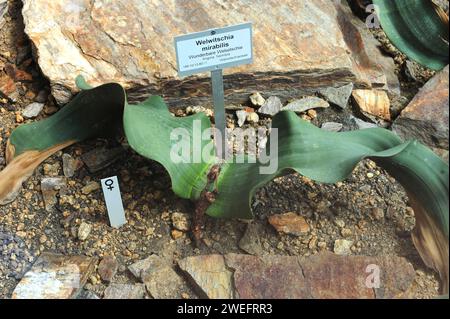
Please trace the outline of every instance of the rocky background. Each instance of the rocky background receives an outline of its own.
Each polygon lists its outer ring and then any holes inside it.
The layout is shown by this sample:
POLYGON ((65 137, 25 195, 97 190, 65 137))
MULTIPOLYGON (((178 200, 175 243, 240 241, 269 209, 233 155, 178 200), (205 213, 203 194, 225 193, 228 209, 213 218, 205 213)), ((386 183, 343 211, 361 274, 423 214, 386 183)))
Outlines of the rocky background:
MULTIPOLYGON (((0 207, 0 298, 47 297, 73 298, 327 298, 346 297, 369 298, 429 298, 438 295, 438 276, 424 266, 409 237, 416 220, 402 187, 371 161, 362 162, 347 181, 331 185, 321 185, 295 174, 276 179, 258 191, 253 201, 255 221, 207 219, 202 246, 196 247, 192 242, 190 230, 193 205, 172 194, 169 177, 160 165, 139 156, 129 149, 123 136, 113 140, 94 140, 70 147, 48 159, 23 186, 23 190, 16 202, 0 207), (109 227, 99 179, 118 174, 128 223, 119 230, 109 227), (363 265, 378 264, 384 270, 381 289, 368 289, 360 284, 367 275, 363 265), (45 289, 56 281, 64 283, 60 290, 45 289)), ((404 138, 417 138, 448 160, 448 66, 437 74, 409 60, 392 46, 381 29, 367 29, 364 16, 357 16, 344 1, 339 5, 326 0, 273 2, 263 0, 259 5, 247 6, 237 1, 143 1, 25 0, 0 0, 0 170, 5 166, 4 150, 10 132, 20 124, 42 119, 58 111, 76 93, 73 78, 82 73, 93 85, 116 80, 129 87, 131 99, 139 100, 150 93, 160 94, 167 100, 177 117, 202 111, 212 116, 208 75, 181 79, 176 78, 172 40, 174 35, 245 21, 254 21, 255 61, 253 65, 227 70, 225 81, 228 127, 269 125, 272 115, 285 108, 295 111, 301 117, 326 130, 343 131, 379 126, 392 129, 404 138)))

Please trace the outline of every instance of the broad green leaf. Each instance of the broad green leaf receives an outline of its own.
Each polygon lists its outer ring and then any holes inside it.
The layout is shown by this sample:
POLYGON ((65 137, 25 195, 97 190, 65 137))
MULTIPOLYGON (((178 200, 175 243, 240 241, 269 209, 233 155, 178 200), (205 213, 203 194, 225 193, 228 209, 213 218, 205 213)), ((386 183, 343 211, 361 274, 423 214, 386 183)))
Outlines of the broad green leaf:
MULTIPOLYGON (((121 126, 125 97, 125 92, 119 84, 112 83, 103 85, 95 89, 83 91, 53 116, 38 122, 21 125, 13 131, 8 141, 6 153, 6 158, 8 165, 0 174, 0 205, 13 201, 21 188, 22 182, 28 178, 39 164, 54 153, 72 144, 93 137, 108 137, 121 126)), ((83 84, 84 79, 78 78, 77 83, 83 84)))
POLYGON ((448 24, 445 24, 438 14, 434 5, 431 0, 372 0, 376 7, 376 11, 382 27, 393 44, 402 52, 412 59, 423 65, 435 70, 440 70, 446 66, 449 62, 449 35, 448 24))
MULTIPOLYGON (((22 125, 13 131, 10 137, 10 144, 15 147, 15 157, 20 155, 25 152, 35 150, 42 151, 54 146, 71 140, 77 142, 93 137, 107 137, 119 129, 121 125, 125 95, 123 88, 118 84, 111 83, 103 85, 93 90, 84 90, 58 112, 55 115, 41 121, 22 125)), ((81 79, 76 82, 81 83, 81 79)))
POLYGON ((212 156, 207 157, 203 163, 203 156, 196 159, 193 157, 209 146, 212 151, 213 144, 211 139, 204 140, 196 146, 195 141, 200 139, 204 130, 211 127, 208 117, 203 113, 183 118, 174 118, 160 96, 153 96, 139 105, 126 105, 124 115, 124 128, 129 144, 136 152, 145 157, 156 161, 162 164, 168 172, 171 178, 173 191, 180 197, 194 200, 198 198, 206 185, 206 177, 212 164, 216 159, 212 156), (171 153, 176 144, 181 144, 189 149, 189 157, 179 163, 174 163, 171 153), (181 133, 188 133, 177 138, 177 130, 181 133), (171 139, 171 133, 175 134, 171 139), (195 124, 199 125, 194 129, 195 124), (183 136, 187 137, 183 141, 183 136))

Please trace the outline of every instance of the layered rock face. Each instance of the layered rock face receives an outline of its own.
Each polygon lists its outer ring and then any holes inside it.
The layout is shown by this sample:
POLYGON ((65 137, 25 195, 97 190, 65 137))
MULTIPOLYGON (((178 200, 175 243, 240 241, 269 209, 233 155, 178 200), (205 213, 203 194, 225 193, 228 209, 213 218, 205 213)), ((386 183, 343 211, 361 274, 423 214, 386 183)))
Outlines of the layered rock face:
POLYGON ((74 78, 81 73, 93 85, 112 81, 119 82, 129 88, 144 88, 142 93, 155 93, 163 95, 170 104, 184 103, 188 99, 189 104, 210 98, 209 73, 181 80, 177 75, 173 38, 177 35, 246 22, 253 22, 254 44, 254 63, 225 70, 226 77, 225 84, 226 94, 231 102, 241 99, 250 91, 257 89, 274 92, 282 97, 285 90, 290 89, 290 94, 315 91, 318 87, 339 86, 352 82, 358 87, 385 87, 388 77, 382 67, 393 62, 382 57, 374 41, 367 41, 363 23, 352 18, 348 7, 341 1, 317 0, 287 0, 282 2, 274 0, 260 0, 256 1, 240 0, 227 1, 221 0, 192 1, 172 0, 116 0, 24 0, 23 13, 27 34, 35 45, 41 69, 51 82, 53 94, 59 103, 67 102, 77 90, 74 84, 74 78))

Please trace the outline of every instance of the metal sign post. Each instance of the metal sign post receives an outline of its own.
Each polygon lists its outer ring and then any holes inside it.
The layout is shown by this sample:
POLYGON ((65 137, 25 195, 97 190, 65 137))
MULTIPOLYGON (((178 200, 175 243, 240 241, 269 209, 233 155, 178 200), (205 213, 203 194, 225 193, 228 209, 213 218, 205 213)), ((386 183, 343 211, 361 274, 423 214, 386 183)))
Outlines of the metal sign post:
POLYGON ((211 71, 211 76, 215 123, 217 128, 221 134, 220 139, 216 138, 216 156, 223 159, 225 155, 226 121, 224 101, 224 93, 222 69, 239 65, 252 63, 253 59, 252 46, 252 27, 251 22, 239 25, 231 26, 178 36, 174 39, 176 51, 178 69, 178 73, 181 77, 203 72, 211 71))
POLYGON ((216 156, 220 158, 220 159, 224 159, 225 155, 226 131, 226 119, 225 108, 224 95, 223 78, 222 69, 219 69, 211 71, 211 76, 212 88, 214 111, 214 118, 216 129, 218 129, 220 133, 220 138, 216 137, 215 139, 216 143, 216 156))

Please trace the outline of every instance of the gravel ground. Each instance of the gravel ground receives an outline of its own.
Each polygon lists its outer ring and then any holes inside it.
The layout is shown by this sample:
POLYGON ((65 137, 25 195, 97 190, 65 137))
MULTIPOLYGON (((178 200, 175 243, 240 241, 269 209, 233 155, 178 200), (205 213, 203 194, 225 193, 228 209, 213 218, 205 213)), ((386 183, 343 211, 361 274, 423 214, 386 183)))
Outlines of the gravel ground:
MULTIPOLYGON (((55 210, 46 212, 40 187, 43 177, 62 176, 62 151, 54 155, 38 168, 33 176, 23 184, 24 188, 16 201, 0 208, 0 298, 9 298, 19 279, 41 252, 48 251, 65 254, 81 254, 92 256, 115 255, 120 265, 116 282, 135 282, 134 277, 126 270, 126 266, 153 253, 178 259, 197 254, 243 252, 241 238, 249 230, 257 243, 256 248, 260 254, 271 254, 308 256, 323 250, 333 251, 336 239, 353 240, 352 253, 364 255, 394 255, 406 257, 417 271, 416 280, 410 292, 413 298, 429 298, 437 295, 438 276, 424 266, 410 239, 410 232, 415 223, 414 216, 402 187, 371 161, 363 161, 346 181, 331 185, 317 184, 297 174, 292 174, 276 179, 258 191, 253 202, 256 219, 251 225, 247 221, 206 218, 205 245, 199 249, 195 247, 188 232, 174 232, 171 217, 173 213, 183 213, 190 217, 194 210, 192 204, 175 196, 171 191, 169 176, 159 164, 142 158, 126 147, 125 153, 112 164, 96 173, 90 173, 86 166, 81 167, 73 177, 67 179, 67 191, 59 195, 55 210), (118 175, 128 222, 120 231, 109 227, 101 189, 83 193, 82 188, 91 183, 112 175, 118 175), (304 217, 311 228, 309 233, 297 236, 279 234, 267 221, 269 215, 294 212, 304 217), (80 224, 88 224, 93 227, 84 241, 77 238, 80 224)), ((0 170, 5 166, 4 152, 9 133, 24 119, 18 117, 26 106, 49 91, 48 86, 31 56, 31 49, 23 31, 18 1, 13 1, 14 5, 7 17, 6 25, 0 32, 0 66, 18 63, 20 68, 32 75, 33 80, 20 83, 17 103, 0 98, 0 170)), ((92 140, 63 150, 77 160, 87 152, 102 147, 111 148, 125 142, 119 136, 117 140, 92 140)), ((350 113, 331 108, 317 111, 317 117, 312 122, 317 125, 329 121, 344 123, 344 130, 356 129, 349 119, 350 113)), ((420 80, 409 79, 404 73, 404 61, 398 53, 390 52, 397 56, 398 73, 409 93, 406 97, 410 99, 430 74, 424 71, 420 80)), ((107 285, 95 274, 84 288, 101 296, 107 285)), ((50 97, 38 120, 58 110, 50 97)), ((380 32, 377 37, 386 47, 386 40, 380 32)), ((196 298, 192 292, 189 297, 196 298)), ((260 124, 268 123, 264 119, 260 124)))

